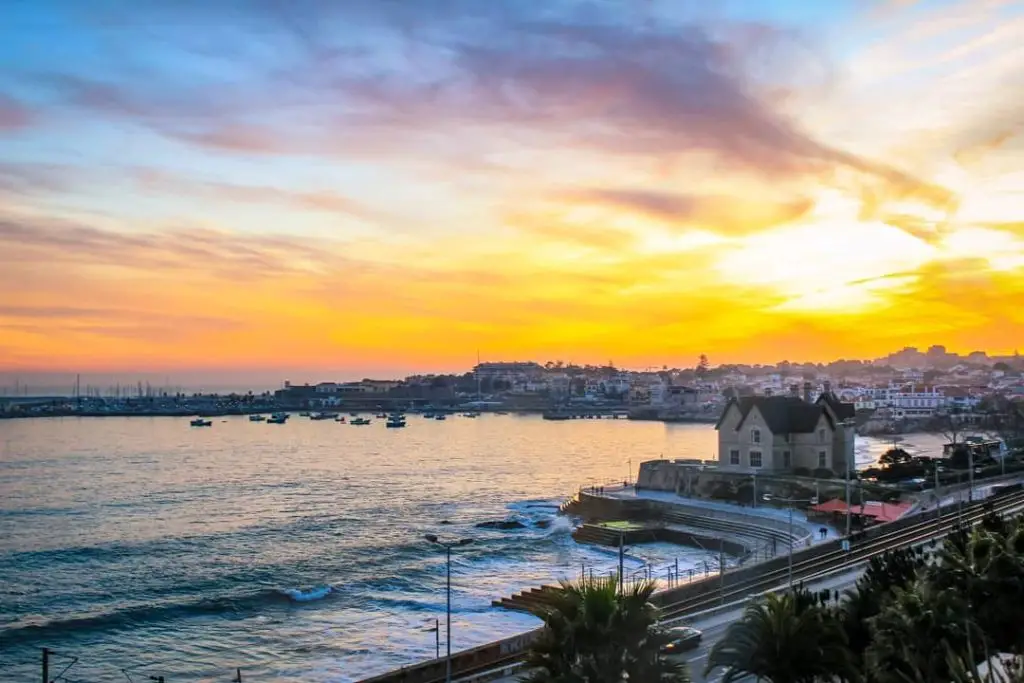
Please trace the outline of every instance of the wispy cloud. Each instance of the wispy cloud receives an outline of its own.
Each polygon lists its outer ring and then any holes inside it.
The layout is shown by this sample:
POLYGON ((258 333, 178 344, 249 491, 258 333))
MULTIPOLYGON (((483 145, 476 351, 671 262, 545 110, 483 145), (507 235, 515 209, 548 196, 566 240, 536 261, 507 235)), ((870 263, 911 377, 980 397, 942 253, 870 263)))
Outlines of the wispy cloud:
POLYGON ((490 347, 495 356, 568 355, 642 363, 711 350, 731 359, 869 354, 902 343, 1005 347, 1024 330, 1017 313, 1024 262, 1021 237, 1020 106, 1012 90, 1024 68, 1012 38, 1019 18, 998 1, 873 3, 871 8, 742 2, 725 5, 516 0, 131 2, 114 0, 96 5, 46 0, 0 27, 0 132, 10 153, 0 165, 0 290, 17 294, 0 309, 0 343, 21 366, 47 357, 78 366, 122 364, 188 365, 194 345, 226 365, 271 365, 298 354, 324 364, 459 366, 469 348, 490 347), (26 36, 44 24, 38 43, 64 45, 60 57, 24 48, 26 36))
POLYGON ((0 133, 25 128, 35 122, 36 116, 31 112, 29 108, 21 104, 12 98, 6 97, 0 92, 0 133))

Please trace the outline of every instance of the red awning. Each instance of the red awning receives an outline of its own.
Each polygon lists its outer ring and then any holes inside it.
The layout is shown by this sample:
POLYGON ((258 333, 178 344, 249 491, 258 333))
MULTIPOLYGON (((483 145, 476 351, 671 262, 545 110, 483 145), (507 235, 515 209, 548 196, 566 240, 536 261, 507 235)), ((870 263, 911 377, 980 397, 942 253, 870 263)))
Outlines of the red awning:
MULTIPOLYGON (((868 501, 861 505, 852 505, 851 514, 866 517, 878 522, 887 522, 897 520, 910 509, 911 503, 886 503, 875 501, 868 501)), ((810 508, 815 512, 827 514, 834 513, 847 514, 847 504, 839 499, 833 499, 810 508)))

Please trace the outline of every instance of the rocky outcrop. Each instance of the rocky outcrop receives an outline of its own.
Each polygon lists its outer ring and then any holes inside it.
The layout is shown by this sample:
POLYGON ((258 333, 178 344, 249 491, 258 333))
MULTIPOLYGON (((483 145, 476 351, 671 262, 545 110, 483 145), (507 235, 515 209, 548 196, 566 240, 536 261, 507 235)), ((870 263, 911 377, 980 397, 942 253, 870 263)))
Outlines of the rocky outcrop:
POLYGON ((478 528, 487 529, 510 530, 527 528, 524 524, 515 520, 501 520, 497 521, 493 521, 481 522, 474 525, 478 528))

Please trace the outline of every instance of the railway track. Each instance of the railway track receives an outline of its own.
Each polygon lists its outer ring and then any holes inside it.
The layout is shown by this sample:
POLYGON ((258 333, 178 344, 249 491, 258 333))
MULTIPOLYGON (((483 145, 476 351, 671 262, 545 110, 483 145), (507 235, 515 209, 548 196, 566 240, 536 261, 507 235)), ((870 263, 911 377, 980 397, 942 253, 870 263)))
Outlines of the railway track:
MULTIPOLYGON (((795 553, 792 571, 794 583, 806 578, 839 571, 859 564, 890 549, 908 546, 942 537, 950 531, 958 516, 957 512, 949 512, 940 517, 923 520, 915 524, 865 539, 848 550, 839 549, 827 554, 801 560, 795 553)), ((662 605, 662 620, 672 620, 770 590, 788 582, 789 570, 787 566, 753 579, 725 586, 724 590, 714 591, 698 596, 662 605)), ((997 513, 1016 512, 1024 508, 1024 492, 1017 492, 996 500, 973 503, 961 510, 962 524, 974 526, 991 510, 997 513)))
MULTIPOLYGON (((990 512, 999 514, 1020 513, 1024 508, 1024 491, 1017 491, 999 497, 964 505, 960 512, 950 512, 868 537, 845 550, 839 549, 801 560, 795 552, 792 573, 794 583, 811 577, 818 578, 856 566, 888 550, 913 545, 943 537, 953 529, 959 516, 964 526, 974 526, 990 512)), ((785 566, 756 578, 740 581, 719 590, 712 588, 714 580, 709 581, 708 593, 662 605, 662 621, 676 620, 708 609, 731 603, 778 588, 788 582, 789 568, 785 566)), ((489 661, 471 666, 457 668, 453 673, 453 681, 469 683, 501 676, 506 669, 522 662, 525 655, 525 646, 517 651, 505 652, 489 661)), ((415 683, 439 683, 444 680, 444 675, 414 674, 416 666, 404 670, 405 676, 394 679, 411 681, 415 683)))

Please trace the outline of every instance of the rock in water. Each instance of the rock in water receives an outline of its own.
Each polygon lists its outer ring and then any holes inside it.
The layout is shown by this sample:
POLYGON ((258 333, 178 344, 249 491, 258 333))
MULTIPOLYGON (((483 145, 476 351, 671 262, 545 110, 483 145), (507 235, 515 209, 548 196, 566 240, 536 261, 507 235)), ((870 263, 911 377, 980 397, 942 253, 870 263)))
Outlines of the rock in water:
POLYGON ((534 524, 535 527, 541 529, 545 529, 549 528, 551 524, 551 520, 547 519, 540 519, 542 520, 537 520, 534 524))
POLYGON ((518 521, 514 520, 503 520, 499 521, 494 521, 482 522, 475 525, 477 528, 494 529, 504 530, 519 529, 525 528, 525 525, 518 521))

